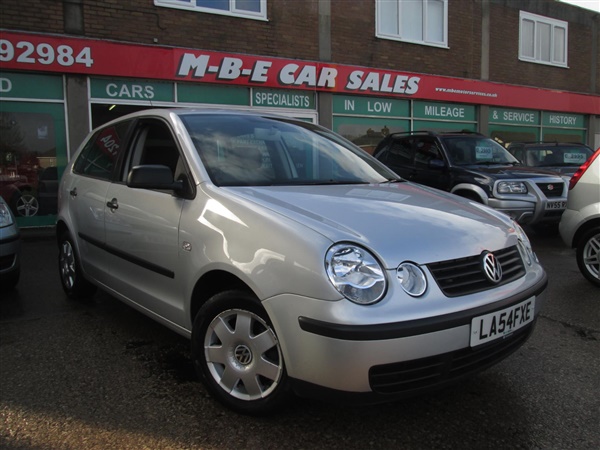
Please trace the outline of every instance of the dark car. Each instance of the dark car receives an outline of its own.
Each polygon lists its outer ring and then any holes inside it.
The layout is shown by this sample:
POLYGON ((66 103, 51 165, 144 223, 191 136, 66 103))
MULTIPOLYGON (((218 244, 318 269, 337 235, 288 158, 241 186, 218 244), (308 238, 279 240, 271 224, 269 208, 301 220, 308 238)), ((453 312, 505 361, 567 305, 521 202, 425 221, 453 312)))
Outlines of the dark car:
POLYGON ((513 142, 507 147, 508 151, 514 156, 523 164, 530 167, 538 167, 558 173, 565 176, 571 177, 576 171, 593 153, 592 149, 585 145, 580 143, 538 142, 513 142))
POLYGON ((522 224, 532 225, 538 231, 555 230, 566 205, 568 187, 564 179, 556 173, 541 169, 524 166, 502 146, 492 139, 481 134, 470 132, 448 132, 414 131, 412 132, 394 133, 381 140, 374 152, 374 156, 393 170, 404 179, 453 193, 487 205, 507 214, 522 224))

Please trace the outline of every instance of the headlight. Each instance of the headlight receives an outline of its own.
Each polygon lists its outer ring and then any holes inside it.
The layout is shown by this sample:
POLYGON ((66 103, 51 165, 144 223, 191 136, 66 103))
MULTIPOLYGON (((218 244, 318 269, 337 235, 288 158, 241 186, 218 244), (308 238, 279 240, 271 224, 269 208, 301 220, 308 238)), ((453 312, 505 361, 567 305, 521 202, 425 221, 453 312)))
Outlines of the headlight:
POLYGON ((525 232, 522 228, 517 222, 513 221, 512 225, 516 232, 518 238, 519 244, 519 248, 526 263, 530 266, 533 261, 539 262, 537 257, 532 248, 531 243, 528 237, 525 232))
POLYGON ((366 305, 374 303, 382 298, 386 290, 386 281, 382 267, 370 252, 356 245, 348 243, 340 243, 331 247, 326 254, 325 265, 328 276, 331 282, 338 291, 348 299, 358 304, 366 305))
POLYGON ((4 203, 0 203, 0 227, 5 227, 13 224, 13 221, 12 216, 8 208, 4 203))
POLYGON ((410 295, 416 297, 423 295, 427 287, 427 283, 425 275, 421 269, 415 264, 409 262, 405 262, 400 264, 397 270, 397 276, 404 291, 410 295))
POLYGON ((526 194, 528 191, 526 186, 523 182, 513 181, 502 181, 497 184, 497 189, 498 193, 503 194, 526 194))

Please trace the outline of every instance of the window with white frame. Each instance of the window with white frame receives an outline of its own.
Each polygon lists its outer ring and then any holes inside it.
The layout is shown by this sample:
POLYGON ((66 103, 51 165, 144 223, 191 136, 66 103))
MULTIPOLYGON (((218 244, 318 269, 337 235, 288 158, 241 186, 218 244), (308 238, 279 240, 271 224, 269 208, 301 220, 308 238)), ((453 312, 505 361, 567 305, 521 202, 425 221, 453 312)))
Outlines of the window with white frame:
POLYGON ((568 59, 568 22, 563 21, 521 11, 520 18, 519 59, 531 62, 567 67, 568 59))
POLYGON ((267 20, 266 6, 267 0, 154 0, 155 6, 189 10, 199 12, 226 15, 261 20, 267 20))
POLYGON ((448 0, 376 0, 376 33, 377 37, 433 46, 448 47, 448 0))

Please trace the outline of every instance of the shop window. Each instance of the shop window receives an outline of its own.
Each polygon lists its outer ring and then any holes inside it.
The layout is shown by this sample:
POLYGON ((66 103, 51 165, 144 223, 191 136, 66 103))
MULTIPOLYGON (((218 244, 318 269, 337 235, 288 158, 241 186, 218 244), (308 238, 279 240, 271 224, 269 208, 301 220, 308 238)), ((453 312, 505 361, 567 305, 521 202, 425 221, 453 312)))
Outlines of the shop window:
POLYGON ((567 67, 568 29, 568 23, 563 21, 541 16, 522 11, 520 13, 520 36, 519 59, 530 62, 567 67))
POLYGON ((506 147, 512 143, 519 142, 533 142, 539 140, 539 131, 526 129, 527 130, 519 130, 518 128, 512 129, 509 126, 505 129, 491 130, 490 136, 497 142, 502 145, 506 147))
POLYGON ((155 6, 183 9, 197 12, 226 15, 254 19, 263 20, 267 20, 266 9, 267 0, 154 0, 155 6))
POLYGON ((544 131, 543 141, 549 142, 584 143, 585 141, 585 131, 581 130, 580 131, 570 130, 558 130, 554 131, 544 131))
POLYGON ((378 118, 380 119, 361 117, 334 117, 334 131, 343 136, 371 155, 379 143, 387 136, 391 133, 408 131, 410 125, 408 120, 393 119, 387 118, 378 118))
POLYGON ((56 213, 58 182, 55 123, 52 114, 33 112, 2 111, 0 115, 0 194, 9 205, 17 217, 29 217, 52 214, 56 213))
POLYGON ((393 0, 376 0, 376 7, 377 22, 376 31, 377 37, 426 45, 447 47, 448 41, 448 0, 415 0, 411 1, 393 0))

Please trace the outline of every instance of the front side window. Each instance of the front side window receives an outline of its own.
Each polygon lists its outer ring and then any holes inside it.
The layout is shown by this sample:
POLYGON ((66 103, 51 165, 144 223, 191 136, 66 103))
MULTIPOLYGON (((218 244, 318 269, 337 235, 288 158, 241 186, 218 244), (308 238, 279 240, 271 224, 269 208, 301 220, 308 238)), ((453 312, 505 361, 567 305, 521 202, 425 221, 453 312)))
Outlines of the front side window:
POLYGON ((124 141, 131 123, 128 121, 101 129, 92 136, 83 149, 74 164, 73 172, 83 175, 111 181, 117 160, 124 147, 124 141))
POLYGON ((521 11, 520 14, 520 38, 519 59, 525 61, 567 67, 568 22, 558 20, 521 11))
POLYGON ((448 156, 452 165, 481 165, 514 164, 518 164, 518 160, 503 147, 494 140, 487 138, 451 137, 442 138, 448 151, 448 156))
POLYGON ((427 45, 447 47, 448 43, 447 33, 448 13, 448 0, 412 0, 408 1, 398 0, 376 0, 377 28, 376 33, 377 37, 427 45))
POLYGON ((262 20, 267 20, 266 9, 266 0, 153 0, 156 6, 173 8, 190 10, 198 12, 227 15, 262 20))

